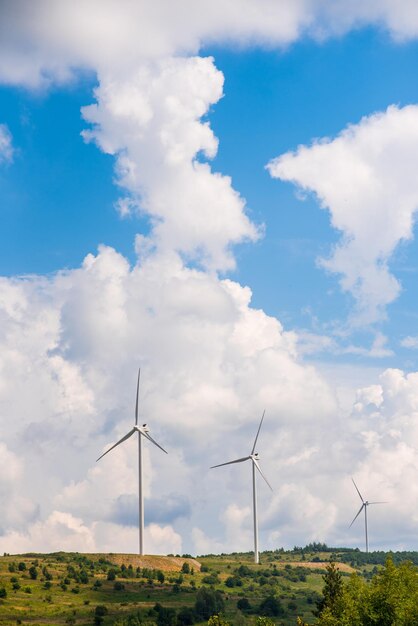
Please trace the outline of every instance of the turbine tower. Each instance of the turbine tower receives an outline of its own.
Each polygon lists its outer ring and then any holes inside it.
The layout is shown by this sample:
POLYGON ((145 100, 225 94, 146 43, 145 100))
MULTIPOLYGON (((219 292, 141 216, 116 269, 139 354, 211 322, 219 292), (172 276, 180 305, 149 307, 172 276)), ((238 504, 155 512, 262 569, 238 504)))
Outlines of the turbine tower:
POLYGON ((366 553, 368 553, 368 533, 367 510, 367 506, 375 504, 383 504, 387 502, 376 501, 374 502, 365 501, 362 496, 353 478, 352 477, 352 481, 359 496, 362 502, 362 504, 359 510, 349 527, 351 527, 364 508, 365 524, 365 533, 366 553))
POLYGON ((253 498, 253 513, 254 535, 254 559, 255 563, 259 563, 258 538, 258 529, 257 506, 256 479, 256 468, 260 474, 272 491, 274 491, 262 471, 259 464, 259 457, 255 450, 258 438, 265 414, 264 410, 257 432, 253 447, 251 451, 250 455, 228 462, 217 465, 211 467, 211 469, 231 464, 240 463, 251 459, 252 467, 252 476, 253 498))
POLYGON ((166 454, 168 453, 153 439, 149 433, 149 429, 146 423, 139 427, 138 422, 138 406, 139 394, 140 368, 138 373, 136 398, 135 417, 135 424, 129 432, 99 457, 96 461, 98 461, 120 444, 128 439, 137 432, 138 434, 138 470, 139 486, 138 490, 139 500, 139 553, 142 557, 144 553, 144 504, 142 480, 142 437, 146 438, 166 454))

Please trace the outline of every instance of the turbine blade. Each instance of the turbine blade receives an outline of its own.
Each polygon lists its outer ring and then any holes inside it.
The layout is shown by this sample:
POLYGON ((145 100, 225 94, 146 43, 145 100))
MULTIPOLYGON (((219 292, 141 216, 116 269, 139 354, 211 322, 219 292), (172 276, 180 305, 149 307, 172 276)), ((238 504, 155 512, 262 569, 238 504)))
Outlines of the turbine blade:
POLYGON ((262 471, 257 460, 253 459, 253 462, 261 475, 271 490, 272 492, 273 490, 273 489, 268 481, 266 477, 262 471))
POLYGON ((129 438, 133 435, 136 429, 134 428, 130 431, 122 438, 112 446, 99 457, 96 461, 96 462, 99 460, 109 452, 123 442, 129 438))
POLYGON ((136 399, 135 418, 135 425, 139 424, 138 423, 138 407, 139 391, 140 373, 140 369, 139 367, 138 373, 137 386, 136 399))
POLYGON ((251 453, 252 454, 254 454, 255 449, 257 441, 259 434, 263 421, 265 413, 265 411, 264 409, 262 416, 257 432, 253 447, 251 453))
POLYGON ((160 445, 146 432, 144 432, 140 429, 138 429, 141 433, 142 434, 148 439, 156 446, 160 449, 165 453, 168 454, 166 450, 160 445))
POLYGON ((251 458, 250 456, 246 456, 246 457, 239 458, 239 459, 224 463, 216 465, 211 467, 211 469, 227 465, 232 464, 243 462, 251 458))
POLYGON ((355 521, 362 511, 365 506, 364 502, 361 507, 353 520, 350 525, 349 528, 351 528, 351 527, 355 521))
POLYGON ((370 502, 368 503, 369 505, 374 504, 384 504, 389 502, 386 501, 373 501, 375 502, 370 502))
POLYGON ((353 478, 352 477, 352 481, 358 493, 360 498, 364 505, 364 500, 355 482, 353 478))

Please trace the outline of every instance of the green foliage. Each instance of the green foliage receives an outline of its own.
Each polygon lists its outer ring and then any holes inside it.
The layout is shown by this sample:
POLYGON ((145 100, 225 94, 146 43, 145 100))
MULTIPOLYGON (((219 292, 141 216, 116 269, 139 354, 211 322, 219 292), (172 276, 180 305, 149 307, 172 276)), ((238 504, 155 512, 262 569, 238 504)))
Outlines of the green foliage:
POLYGON ((193 609, 189 607, 184 607, 178 612, 177 617, 177 622, 178 626, 189 626, 194 624, 195 622, 195 613, 193 609))
POLYGON ((114 581, 116 577, 116 570, 112 568, 111 570, 110 568, 107 574, 107 580, 112 581, 114 581))
POLYGON ((122 582, 118 581, 116 581, 113 586, 114 590, 117 591, 123 591, 125 588, 124 584, 122 582))
POLYGON ((332 605, 325 605, 316 624, 323 626, 409 626, 418 623, 418 573, 416 567, 407 562, 397 566, 389 558, 384 568, 374 576, 370 584, 366 582, 356 574, 351 577, 347 585, 343 586, 337 602, 332 605))
POLYGON ((26 564, 23 562, 19 562, 18 566, 18 570, 21 571, 26 571, 26 564))
POLYGON ((36 580, 38 575, 38 573, 37 569, 35 565, 32 565, 29 569, 29 573, 30 577, 32 580, 36 580))
POLYGON ((343 583, 341 574, 337 568, 335 563, 331 562, 326 568, 326 573, 323 577, 324 582, 323 595, 317 604, 317 609, 316 613, 319 617, 325 609, 328 609, 329 614, 337 618, 338 618, 341 612, 341 605, 343 589, 343 583))
POLYGON ((187 574, 191 573, 190 572, 190 566, 188 562, 184 562, 181 569, 182 573, 187 574))
POLYGON ((237 602, 237 607, 240 611, 244 612, 248 612, 252 610, 252 607, 248 599, 246 598, 240 598, 237 602))
POLYGON ((279 599, 272 595, 269 595, 261 602, 258 608, 258 612, 259 612, 261 616, 277 617, 284 614, 284 610, 279 599))
POLYGON ((107 607, 104 605, 98 605, 95 607, 94 616, 94 623, 96 626, 100 626, 104 621, 104 616, 107 615, 108 611, 107 607))
POLYGON ((0 599, 6 598, 7 596, 7 592, 5 587, 1 586, 0 587, 0 599))
POLYGON ((197 617, 203 620, 209 619, 210 617, 223 611, 224 607, 224 601, 220 592, 202 587, 197 591, 195 606, 195 610, 197 617))
POLYGON ((210 617, 207 623, 208 625, 209 626, 231 626, 230 622, 225 621, 223 618, 218 615, 213 615, 215 616, 210 617))

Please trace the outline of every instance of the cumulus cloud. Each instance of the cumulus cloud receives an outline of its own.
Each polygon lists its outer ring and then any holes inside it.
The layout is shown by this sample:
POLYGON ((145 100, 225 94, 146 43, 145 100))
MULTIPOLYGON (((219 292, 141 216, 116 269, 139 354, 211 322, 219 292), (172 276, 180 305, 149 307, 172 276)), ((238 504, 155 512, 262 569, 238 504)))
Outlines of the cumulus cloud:
MULTIPOLYGON (((13 481, 14 489, 41 507, 43 517, 35 523, 44 524, 53 510, 82 520, 97 548, 105 546, 99 536, 99 522, 127 524, 137 492, 136 447, 129 441, 95 465, 99 452, 128 431, 133 419, 135 372, 139 363, 143 368, 141 387, 141 417, 150 424, 154 436, 170 451, 168 457, 145 445, 145 491, 149 516, 158 524, 170 524, 175 530, 201 526, 204 533, 209 513, 219 517, 217 533, 232 523, 213 500, 219 492, 219 475, 208 474, 207 466, 218 461, 218 444, 223 441, 223 454, 235 454, 235 446, 250 447, 260 410, 267 409, 266 435, 280 432, 284 424, 303 421, 307 435, 313 431, 312 417, 328 420, 335 414, 336 406, 332 391, 314 369, 299 362, 294 349, 294 334, 285 332, 278 321, 250 307, 251 290, 195 269, 154 253, 133 269, 112 249, 102 248, 97 256, 89 255, 81 268, 49 278, 2 279, 0 297, 2 321, 0 398, 9 413, 4 430, 5 440, 14 441, 12 457, 25 459, 13 481), (202 440, 205 439, 206 461, 202 462, 202 440), (210 495, 202 501, 202 484, 210 495), (127 519, 120 519, 124 509, 127 519)), ((249 504, 244 491, 235 503, 241 509, 249 504)), ((14 530, 1 520, 7 538, 14 530)), ((278 450, 275 445, 268 458, 273 459, 278 450)), ((246 485, 243 475, 233 480, 246 485)))
MULTIPOLYGON (((101 247, 96 255, 88 253, 81 267, 48 277, 4 278, 0 280, 0 402, 5 411, 0 452, 10 466, 10 476, 0 477, 0 489, 16 519, 0 511, 0 551, 58 550, 135 552, 138 539, 131 512, 137 489, 136 447, 129 441, 95 465, 99 452, 126 433, 132 423, 136 370, 142 364, 141 415, 169 451, 168 457, 145 447, 145 503, 153 521, 147 526, 146 548, 148 552, 216 551, 229 549, 233 538, 237 549, 247 549, 251 537, 250 474, 242 471, 208 472, 208 466, 250 451, 261 410, 266 409, 266 418, 259 442, 263 466, 276 490, 272 497, 260 486, 260 528, 265 548, 304 542, 304 538, 347 542, 346 525, 351 516, 349 472, 353 472, 371 488, 395 493, 396 482, 382 473, 381 458, 391 467, 398 460, 396 476, 415 472, 415 379, 389 370, 375 387, 360 391, 351 416, 341 413, 333 390, 315 368, 299 360, 297 333, 286 332, 278 320, 251 306, 251 290, 230 280, 220 280, 215 271, 233 268, 232 244, 257 238, 257 230, 246 215, 244 202, 227 177, 212 171, 207 161, 216 154, 217 142, 206 116, 222 96, 223 78, 211 59, 195 56, 203 42, 231 42, 287 45, 306 31, 322 37, 371 20, 383 23, 397 36, 409 36, 399 20, 393 20, 390 1, 367 12, 363 3, 330 3, 256 1, 212 2, 123 2, 89 0, 70 3, 45 0, 28 2, 2 2, 0 25, 0 80, 33 88, 71 80, 80 69, 96 71, 99 80, 94 103, 82 110, 89 127, 84 136, 115 157, 118 182, 124 193, 116 208, 123 217, 141 211, 150 217, 150 233, 136 237, 138 263, 134 268, 114 249, 101 247), (21 500, 13 505, 10 486, 21 500)), ((399 159, 412 150, 404 133, 405 117, 414 133, 415 109, 411 106, 368 119, 322 147, 331 152, 340 141, 351 158, 356 177, 357 143, 367 143, 369 161, 382 175, 394 168, 397 183, 410 183, 408 170, 402 178, 397 164, 387 163, 378 151, 395 149, 399 159)), ((410 237, 415 188, 402 196, 402 219, 365 258, 372 276, 375 272, 386 299, 371 294, 370 312, 380 311, 399 289, 385 265, 398 241, 410 237)), ((406 522, 391 518, 391 535, 414 537, 415 499, 403 502, 406 522)), ((361 223, 343 212, 333 214, 336 227, 353 234, 353 242, 362 242, 361 223)), ((366 298, 370 277, 356 270, 346 274, 347 286, 366 298)), ((383 335, 374 346, 375 351, 387 351, 383 335)), ((386 202, 383 213, 390 225, 391 205, 386 202)), ((382 524, 377 535, 381 543, 387 535, 382 524)), ((313 155, 320 145, 299 152, 313 155)), ((396 2, 400 16, 408 4, 396 2)), ((302 157, 287 154, 289 164, 302 157)))
POLYGON ((357 309, 353 320, 355 324, 373 323, 385 316, 385 308, 398 297, 401 286, 388 267, 391 256, 400 242, 410 240, 413 234, 414 215, 418 207, 418 187, 414 166, 418 153, 418 106, 411 105, 403 108, 392 106, 385 111, 362 119, 358 124, 350 126, 333 139, 326 138, 315 142, 310 146, 300 146, 296 151, 284 154, 269 163, 268 168, 273 177, 292 182, 302 190, 315 192, 322 208, 329 210, 332 226, 342 234, 329 259, 321 259, 320 264, 329 271, 342 275, 340 283, 343 290, 352 294, 356 301, 357 309))
POLYGON ((145 489, 147 517, 147 552, 206 552, 249 549, 252 543, 251 480, 249 468, 238 466, 208 470, 209 466, 250 452, 261 410, 266 407, 266 419, 258 442, 263 468, 274 488, 273 495, 261 481, 259 487, 261 548, 298 544, 310 539, 354 545, 363 538, 346 530, 357 502, 350 480, 351 473, 370 496, 394 503, 374 516, 371 544, 384 546, 392 537, 402 546, 415 531, 412 522, 417 516, 414 497, 405 498, 418 464, 416 375, 388 369, 378 382, 358 391, 351 414, 341 411, 332 390, 314 368, 299 361, 294 333, 286 333, 278 321, 251 307, 251 290, 190 267, 154 252, 133 268, 111 248, 102 248, 96 256, 89 256, 81 268, 48 278, 2 279, 0 297, 2 318, 0 403, 8 409, 8 420, 3 421, 3 439, 9 443, 0 449, 9 471, 0 480, 8 508, 2 506, 0 551, 75 549, 90 551, 136 551, 137 541, 134 514, 137 490, 136 446, 129 440, 95 465, 99 452, 126 433, 133 420, 136 366, 143 365, 139 413, 169 452, 169 456, 145 445, 145 489), (401 519, 392 511, 403 496, 401 519), (10 500, 12 491, 22 499, 20 508, 10 500), (397 493, 404 476, 409 476, 408 484, 397 493), (17 511, 16 518, 6 517, 4 511, 17 511))
POLYGON ((198 160, 199 153, 211 158, 216 155, 218 143, 207 121, 200 121, 211 105, 217 102, 222 95, 223 75, 214 66, 212 58, 191 57, 166 59, 150 64, 143 63, 137 72, 122 79, 111 75, 100 75, 101 82, 95 93, 97 104, 83 108, 83 117, 95 127, 83 133, 85 139, 94 139, 103 151, 116 155, 117 183, 130 192, 131 197, 122 199, 117 206, 122 216, 131 213, 135 204, 152 219, 151 242, 161 250, 182 252, 187 259, 196 260, 209 268, 226 270, 234 266, 230 246, 241 241, 257 239, 257 231, 245 214, 245 203, 232 187, 230 178, 211 171, 208 163, 198 160))
POLYGON ((25 0, 4 0, 1 5, 0 34, 0 81, 34 87, 73 80, 77 67, 95 71, 108 70, 127 74, 145 59, 163 58, 180 54, 196 54, 203 45, 210 43, 233 43, 241 45, 260 45, 283 47, 306 35, 319 38, 343 34, 351 29, 369 25, 376 25, 388 30, 395 39, 402 40, 414 38, 418 35, 418 8, 408 0, 370 0, 363 2, 356 0, 338 0, 331 2, 319 0, 233 0, 226 4, 220 0, 180 0, 174 3, 169 0, 160 0, 150 3, 146 0, 75 0, 69 3, 64 0, 37 0, 28 4, 25 0))

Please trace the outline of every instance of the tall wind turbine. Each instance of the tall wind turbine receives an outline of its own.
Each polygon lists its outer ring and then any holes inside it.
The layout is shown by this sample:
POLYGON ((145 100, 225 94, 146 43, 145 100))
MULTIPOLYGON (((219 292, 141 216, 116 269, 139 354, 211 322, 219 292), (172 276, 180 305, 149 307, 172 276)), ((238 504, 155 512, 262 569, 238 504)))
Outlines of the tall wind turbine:
POLYGON ((139 488, 138 492, 139 498, 139 553, 142 557, 144 553, 143 545, 144 531, 144 504, 142 480, 142 437, 146 438, 161 450, 167 454, 166 450, 161 446, 150 436, 147 424, 140 426, 138 424, 138 406, 139 394, 140 368, 138 373, 136 399, 135 416, 135 424, 129 432, 100 456, 97 460, 98 461, 116 447, 120 444, 128 439, 137 432, 138 434, 138 460, 139 488))
POLYGON ((253 513, 254 535, 254 559, 255 563, 259 563, 258 538, 258 529, 257 506, 256 479, 256 468, 271 490, 274 491, 260 468, 258 453, 255 452, 257 441, 263 421, 265 413, 264 410, 257 432, 253 447, 251 451, 250 455, 228 462, 213 466, 210 469, 231 464, 240 463, 251 459, 252 467, 253 504, 253 513))
POLYGON ((365 535, 366 549, 366 553, 368 553, 368 533, 367 510, 367 506, 375 504, 383 504, 387 502, 376 501, 374 502, 365 501, 362 496, 353 478, 352 477, 352 481, 359 496, 362 502, 362 504, 359 510, 349 527, 351 527, 359 515, 364 509, 365 523, 365 535))

